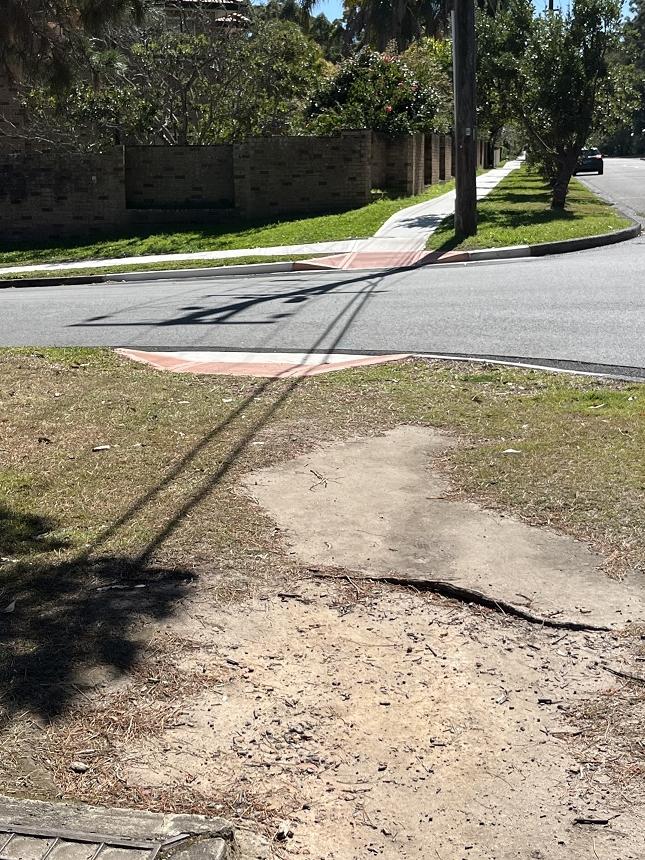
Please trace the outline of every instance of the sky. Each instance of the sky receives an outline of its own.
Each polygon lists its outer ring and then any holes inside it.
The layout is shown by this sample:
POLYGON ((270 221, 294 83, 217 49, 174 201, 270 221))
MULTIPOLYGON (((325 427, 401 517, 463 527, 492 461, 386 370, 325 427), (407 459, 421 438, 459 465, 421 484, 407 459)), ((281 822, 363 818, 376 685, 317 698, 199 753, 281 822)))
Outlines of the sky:
MULTIPOLYGON (((338 18, 342 18, 343 10, 343 4, 342 0, 319 0, 314 7, 313 13, 318 14, 323 13, 331 20, 338 18)), ((625 0, 623 4, 623 15, 629 15, 629 0, 625 0)), ((547 3, 546 0, 535 0, 535 4, 538 9, 542 6, 546 7, 547 3)), ((568 0, 555 0, 555 7, 562 5, 568 6, 568 0)))
POLYGON ((342 17, 343 11, 343 4, 342 0, 321 0, 314 6, 313 14, 324 14, 331 20, 342 17))

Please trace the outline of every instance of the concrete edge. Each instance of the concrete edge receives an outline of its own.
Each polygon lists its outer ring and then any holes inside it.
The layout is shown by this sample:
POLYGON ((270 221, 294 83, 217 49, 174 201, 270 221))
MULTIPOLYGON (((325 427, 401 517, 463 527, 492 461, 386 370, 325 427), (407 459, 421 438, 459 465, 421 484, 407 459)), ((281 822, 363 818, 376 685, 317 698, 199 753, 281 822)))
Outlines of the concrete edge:
MULTIPOLYGON (((447 252, 429 251, 427 256, 410 265, 394 266, 390 268, 416 269, 439 265, 441 266, 508 259, 522 259, 567 253, 615 244, 635 238, 642 233, 642 225, 627 214, 621 213, 633 223, 628 227, 608 233, 532 245, 521 245, 463 251, 456 250, 447 252)), ((294 270, 331 270, 336 268, 325 265, 316 266, 314 262, 302 261, 294 263, 294 270)), ((376 271, 373 267, 357 267, 351 271, 376 271)), ((335 271, 344 271, 340 267, 335 271)))
MULTIPOLYGON (((263 263, 183 269, 153 270, 122 273, 109 273, 98 275, 80 275, 5 279, 0 278, 0 289, 78 285, 136 282, 151 280, 180 280, 198 278, 254 274, 267 274, 294 271, 298 261, 287 260, 283 262, 263 263)), ((315 263, 311 263, 306 267, 313 270, 327 268, 322 266, 316 267, 315 263)))
POLYGON ((538 244, 529 246, 531 256, 541 256, 566 253, 614 244, 635 238, 641 234, 642 229, 641 224, 630 218, 632 222, 631 226, 608 233, 591 236, 538 244))
POLYGON ((533 360, 517 358, 493 358, 477 356, 470 356, 466 354, 426 353, 411 353, 409 357, 414 357, 445 361, 465 362, 486 365, 493 365, 505 367, 512 367, 549 373, 607 379, 640 384, 645 383, 645 372, 641 375, 634 375, 574 368, 545 363, 545 359, 537 359, 533 360))
MULTIPOLYGON (((585 237, 527 245, 508 246, 500 248, 478 249, 466 252, 468 256, 468 262, 502 259, 512 259, 562 254, 620 243, 637 237, 642 231, 641 224, 633 219, 629 218, 632 222, 631 226, 608 233, 585 237)), ((434 265, 440 262, 444 265, 451 262, 450 259, 426 261, 423 265, 434 265)))
MULTIPOLYGON (((531 250, 529 245, 519 245, 515 246, 508 246, 499 248, 481 249, 468 252, 469 261, 475 261, 516 258, 523 258, 531 256, 531 250)), ((448 259, 442 262, 450 262, 448 259)))
POLYGON ((103 836, 116 836, 156 841, 160 843, 182 834, 194 836, 206 836, 232 842, 235 836, 234 826, 228 821, 220 818, 209 818, 200 815, 157 813, 148 811, 122 808, 109 808, 74 802, 49 802, 0 796, 0 826, 6 828, 17 826, 29 829, 36 833, 40 828, 83 831, 90 837, 98 839, 103 836))
POLYGON ((117 273, 106 276, 106 280, 112 281, 137 282, 153 279, 165 280, 213 277, 236 274, 258 274, 278 272, 288 272, 293 270, 294 262, 289 260, 284 262, 262 263, 225 266, 201 267, 192 269, 158 270, 124 273, 117 273))
MULTIPOLYGON (((323 271, 343 271, 343 269, 323 264, 317 265, 313 258, 308 260, 276 262, 184 269, 156 270, 121 273, 107 273, 103 275, 83 275, 4 279, 0 278, 0 289, 13 289, 56 286, 140 282, 151 280, 186 280, 198 278, 290 272, 323 271)), ((615 244, 635 238, 641 234, 642 228, 640 223, 630 218, 632 225, 610 233, 551 242, 456 252, 452 259, 445 254, 433 259, 425 259, 404 268, 421 268, 425 266, 534 257, 567 253, 615 244)), ((373 271, 367 267, 355 271, 373 271)), ((428 252, 429 257, 438 252, 428 252)))

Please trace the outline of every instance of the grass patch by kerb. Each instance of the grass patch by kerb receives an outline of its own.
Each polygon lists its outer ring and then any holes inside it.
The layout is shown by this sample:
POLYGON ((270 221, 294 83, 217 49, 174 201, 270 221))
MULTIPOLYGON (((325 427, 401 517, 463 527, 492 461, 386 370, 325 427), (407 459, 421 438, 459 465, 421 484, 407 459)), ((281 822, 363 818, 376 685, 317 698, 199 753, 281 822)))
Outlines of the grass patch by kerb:
POLYGON ((6 267, 42 263, 53 263, 150 255, 271 247, 371 237, 383 223, 399 210, 434 198, 453 189, 453 181, 430 186, 423 194, 410 197, 390 197, 385 195, 361 208, 340 213, 275 221, 250 222, 241 220, 189 227, 144 230, 93 241, 66 241, 56 245, 49 244, 38 246, 28 245, 0 248, 0 265, 6 267))
POLYGON ((550 190, 540 175, 531 172, 524 166, 504 178, 488 197, 478 203, 478 233, 474 236, 463 239, 455 235, 453 218, 447 219, 428 240, 427 248, 442 250, 491 248, 543 243, 603 234, 629 226, 629 221, 620 215, 608 204, 601 200, 578 181, 572 180, 567 200, 567 209, 563 212, 550 209, 550 190))

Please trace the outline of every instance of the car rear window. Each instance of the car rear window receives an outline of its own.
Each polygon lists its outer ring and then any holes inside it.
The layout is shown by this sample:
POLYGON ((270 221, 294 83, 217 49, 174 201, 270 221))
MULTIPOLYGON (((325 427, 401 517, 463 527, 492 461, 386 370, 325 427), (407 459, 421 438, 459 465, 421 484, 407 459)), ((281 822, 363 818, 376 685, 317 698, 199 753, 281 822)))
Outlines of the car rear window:
POLYGON ((590 156, 599 155, 600 153, 598 149, 596 148, 592 148, 594 149, 586 149, 582 150, 582 156, 590 156))

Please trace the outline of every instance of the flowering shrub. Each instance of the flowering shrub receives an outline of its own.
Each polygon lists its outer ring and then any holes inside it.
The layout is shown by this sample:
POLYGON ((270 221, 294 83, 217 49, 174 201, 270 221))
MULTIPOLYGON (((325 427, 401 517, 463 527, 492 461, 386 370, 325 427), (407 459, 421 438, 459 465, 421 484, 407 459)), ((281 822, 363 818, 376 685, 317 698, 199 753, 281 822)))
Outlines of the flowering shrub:
POLYGON ((420 83, 405 63, 397 56, 365 48, 339 66, 335 72, 314 94, 307 112, 309 130, 314 133, 327 134, 343 129, 357 129, 366 128, 391 134, 404 134, 431 130, 440 99, 434 88, 420 83))

